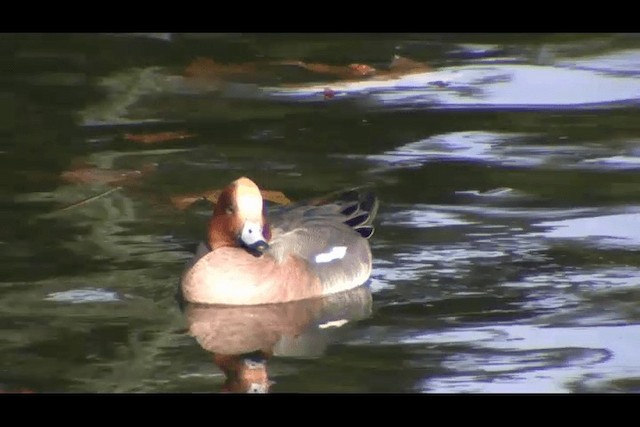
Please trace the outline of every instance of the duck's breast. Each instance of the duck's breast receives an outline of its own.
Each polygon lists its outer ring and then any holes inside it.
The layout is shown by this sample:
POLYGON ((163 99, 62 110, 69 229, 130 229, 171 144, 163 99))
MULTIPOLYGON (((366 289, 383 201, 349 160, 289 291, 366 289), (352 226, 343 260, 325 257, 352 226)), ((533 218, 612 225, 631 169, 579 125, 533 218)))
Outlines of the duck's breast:
POLYGON ((184 298, 188 301, 210 304, 247 305, 288 302, 321 295, 322 291, 319 278, 302 259, 289 254, 279 261, 268 254, 258 257, 252 255, 242 249, 223 247, 207 253, 185 272, 181 284, 184 298))

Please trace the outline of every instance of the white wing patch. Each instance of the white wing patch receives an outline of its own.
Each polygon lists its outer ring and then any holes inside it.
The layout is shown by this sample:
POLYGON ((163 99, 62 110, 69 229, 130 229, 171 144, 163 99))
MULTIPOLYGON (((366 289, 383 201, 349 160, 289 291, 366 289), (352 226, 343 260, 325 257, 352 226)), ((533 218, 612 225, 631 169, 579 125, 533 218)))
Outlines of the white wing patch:
POLYGON ((315 256, 315 263, 326 263, 336 259, 341 259, 345 256, 347 248, 346 246, 336 246, 331 248, 331 250, 325 253, 321 253, 315 256))
POLYGON ((318 325, 319 329, 324 329, 334 327, 340 327, 349 322, 345 319, 340 319, 342 320, 331 321, 318 325))

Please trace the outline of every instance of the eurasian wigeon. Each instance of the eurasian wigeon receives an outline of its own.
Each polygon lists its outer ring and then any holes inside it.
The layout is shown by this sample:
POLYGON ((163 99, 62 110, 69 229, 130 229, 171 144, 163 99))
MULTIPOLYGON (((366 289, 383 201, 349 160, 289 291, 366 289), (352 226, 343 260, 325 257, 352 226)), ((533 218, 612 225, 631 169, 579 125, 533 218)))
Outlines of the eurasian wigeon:
POLYGON ((180 285, 183 299, 187 302, 207 304, 238 305, 251 305, 288 302, 333 294, 363 285, 371 277, 372 257, 369 240, 374 230, 372 223, 378 209, 378 200, 373 192, 361 187, 337 192, 295 204, 273 207, 267 212, 258 186, 248 178, 242 177, 231 183, 220 195, 209 223, 207 241, 200 244, 194 257, 183 274, 180 285))

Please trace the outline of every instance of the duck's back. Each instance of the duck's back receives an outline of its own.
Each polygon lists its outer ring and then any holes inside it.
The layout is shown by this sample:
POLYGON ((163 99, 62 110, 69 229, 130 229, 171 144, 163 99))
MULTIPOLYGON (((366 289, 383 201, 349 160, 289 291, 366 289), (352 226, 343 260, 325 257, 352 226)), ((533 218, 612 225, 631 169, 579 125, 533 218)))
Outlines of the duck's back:
POLYGON ((364 239, 369 239, 374 232, 373 221, 377 213, 379 202, 374 192, 366 187, 356 187, 327 194, 323 196, 283 206, 275 206, 270 209, 268 221, 271 225, 272 233, 274 237, 279 233, 296 229, 311 221, 320 221, 326 223, 343 223, 360 234, 364 239))
POLYGON ((331 294, 356 287, 364 283, 371 274, 372 256, 368 240, 374 232, 373 221, 378 209, 378 200, 372 191, 362 187, 337 192, 294 204, 276 208, 270 211, 269 220, 271 225, 272 237, 268 253, 279 261, 284 259, 289 255, 294 255, 303 259, 307 262, 311 271, 318 276, 323 288, 323 294, 331 294))

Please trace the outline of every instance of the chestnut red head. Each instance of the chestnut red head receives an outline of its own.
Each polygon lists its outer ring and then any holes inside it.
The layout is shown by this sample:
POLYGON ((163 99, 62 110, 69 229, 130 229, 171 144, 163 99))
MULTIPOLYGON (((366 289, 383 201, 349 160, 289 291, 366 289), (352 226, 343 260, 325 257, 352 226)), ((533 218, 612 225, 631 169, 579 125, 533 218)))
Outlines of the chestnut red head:
POLYGON ((260 255, 269 247, 270 231, 265 219, 263 201, 260 191, 256 184, 245 176, 236 180, 223 190, 216 204, 209 226, 208 242, 212 250, 223 246, 243 247, 256 255, 260 255))

